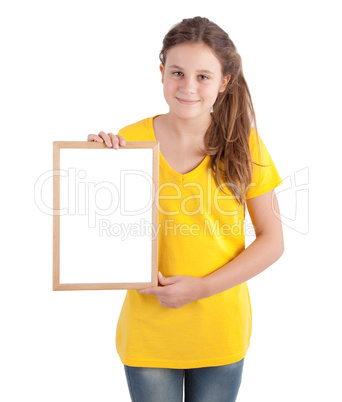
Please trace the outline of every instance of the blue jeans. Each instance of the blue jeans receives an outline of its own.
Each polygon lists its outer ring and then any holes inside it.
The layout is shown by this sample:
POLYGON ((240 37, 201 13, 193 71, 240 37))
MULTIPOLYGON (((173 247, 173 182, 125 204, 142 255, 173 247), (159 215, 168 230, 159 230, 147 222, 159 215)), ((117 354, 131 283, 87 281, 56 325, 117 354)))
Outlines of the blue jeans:
POLYGON ((241 382, 244 360, 244 358, 236 363, 220 366, 191 369, 179 369, 151 368, 124 366, 128 385, 132 401, 135 402, 183 402, 183 379, 184 383, 185 402, 235 402, 241 382))

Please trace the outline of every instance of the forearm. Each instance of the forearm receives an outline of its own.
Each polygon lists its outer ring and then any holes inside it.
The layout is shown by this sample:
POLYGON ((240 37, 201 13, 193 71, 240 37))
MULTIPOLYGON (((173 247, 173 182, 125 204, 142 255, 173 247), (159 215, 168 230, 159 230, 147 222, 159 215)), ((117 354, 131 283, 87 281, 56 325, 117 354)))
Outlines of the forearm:
POLYGON ((229 289, 246 281, 259 274, 279 259, 283 252, 283 244, 282 239, 274 238, 269 235, 259 235, 252 244, 243 251, 234 259, 211 274, 203 278, 202 277, 201 298, 205 298, 229 289))

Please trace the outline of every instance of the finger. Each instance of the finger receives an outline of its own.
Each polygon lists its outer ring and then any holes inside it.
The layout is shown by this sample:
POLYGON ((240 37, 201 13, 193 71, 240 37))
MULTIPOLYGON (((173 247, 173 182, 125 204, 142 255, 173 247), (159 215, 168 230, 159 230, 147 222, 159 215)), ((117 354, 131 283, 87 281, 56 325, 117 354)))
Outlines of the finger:
POLYGON ((139 293, 146 295, 153 295, 158 297, 160 296, 164 296, 165 294, 165 288, 158 286, 154 287, 152 287, 140 290, 139 289, 139 293))
POLYGON ((139 293, 146 295, 150 295, 154 294, 154 287, 149 287, 151 288, 147 288, 139 290, 139 293))
POLYGON ((173 284, 176 282, 178 276, 176 275, 169 277, 164 277, 159 271, 158 273, 158 279, 159 283, 163 286, 165 286, 173 284))
POLYGON ((97 135, 105 141, 105 143, 108 147, 112 147, 112 143, 110 137, 104 132, 102 131, 97 135))
POLYGON ((139 293, 146 295, 151 294, 149 293, 151 289, 152 288, 148 288, 144 289, 138 290, 139 293))
POLYGON ((108 135, 110 138, 113 145, 114 150, 119 148, 119 139, 116 134, 115 136, 113 133, 108 133, 108 135))
POLYGON ((118 139, 119 137, 119 142, 120 146, 125 146, 126 144, 125 138, 122 136, 118 134, 117 135, 118 139))
POLYGON ((118 149, 120 147, 118 146, 122 146, 126 145, 126 142, 124 137, 120 135, 115 135, 112 133, 108 133, 109 137, 110 136, 113 146, 114 149, 118 149))
POLYGON ((97 135, 93 134, 89 134, 87 138, 87 141, 99 142, 102 143, 103 141, 103 139, 97 135))
POLYGON ((159 270, 158 275, 158 281, 160 285, 164 286, 166 285, 165 281, 166 283, 166 278, 164 278, 164 277, 159 270))

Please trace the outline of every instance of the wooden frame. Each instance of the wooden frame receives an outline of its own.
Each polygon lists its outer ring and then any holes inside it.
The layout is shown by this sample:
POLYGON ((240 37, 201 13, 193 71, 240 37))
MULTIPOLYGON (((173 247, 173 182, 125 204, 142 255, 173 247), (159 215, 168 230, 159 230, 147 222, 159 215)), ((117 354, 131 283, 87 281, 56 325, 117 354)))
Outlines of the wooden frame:
POLYGON ((105 143, 87 142, 53 142, 53 149, 53 282, 53 290, 97 290, 120 289, 139 289, 158 285, 158 214, 155 198, 159 184, 159 141, 128 142, 117 150, 106 147, 105 143), (128 232, 127 228, 137 228, 138 224, 145 223, 145 230, 150 222, 152 227, 147 235, 129 233, 125 239, 123 234, 119 240, 115 231, 119 226, 119 220, 122 227, 122 233, 128 232), (129 203, 146 201, 149 196, 150 207, 126 211, 127 204, 123 206, 123 194, 129 196, 124 201, 129 203), (108 208, 98 208, 99 200, 102 207, 105 203, 108 208), (117 200, 117 207, 113 206, 113 200, 117 200), (135 215, 139 216, 140 222, 136 221, 135 215), (114 218, 115 224, 107 218, 114 218), (120 192, 115 184, 120 184, 120 192), (99 218, 106 215, 106 219, 99 218))

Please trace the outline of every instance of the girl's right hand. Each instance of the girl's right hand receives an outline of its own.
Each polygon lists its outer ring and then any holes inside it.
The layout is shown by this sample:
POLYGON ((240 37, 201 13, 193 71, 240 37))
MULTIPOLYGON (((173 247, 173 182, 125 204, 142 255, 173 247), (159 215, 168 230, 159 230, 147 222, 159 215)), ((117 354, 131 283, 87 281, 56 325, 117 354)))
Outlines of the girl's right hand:
POLYGON ((100 143, 105 142, 105 144, 109 147, 113 147, 114 149, 118 149, 120 145, 121 146, 127 145, 126 144, 125 139, 123 136, 119 135, 115 135, 111 133, 106 134, 106 133, 102 131, 97 135, 93 134, 89 134, 87 140, 88 141, 98 142, 100 143))

